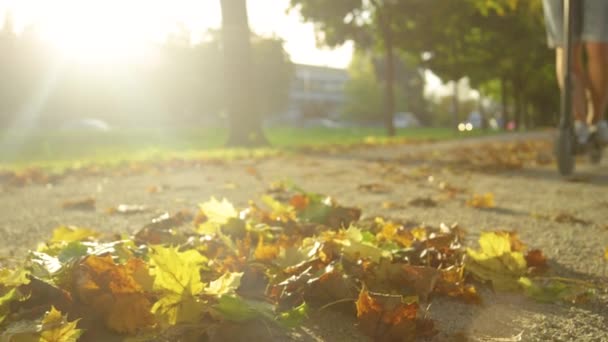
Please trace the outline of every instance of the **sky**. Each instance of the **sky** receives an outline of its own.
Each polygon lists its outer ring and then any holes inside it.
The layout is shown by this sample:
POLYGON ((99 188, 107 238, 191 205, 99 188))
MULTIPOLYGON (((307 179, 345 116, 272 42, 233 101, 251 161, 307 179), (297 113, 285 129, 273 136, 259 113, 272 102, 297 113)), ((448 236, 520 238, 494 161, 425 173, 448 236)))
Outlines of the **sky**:
MULTIPOLYGON (((218 0, 0 0, 0 14, 3 19, 7 9, 11 11, 18 29, 26 25, 36 24, 40 34, 66 56, 81 62, 93 62, 97 59, 105 60, 131 58, 145 55, 145 49, 150 41, 161 41, 170 33, 175 31, 180 24, 192 31, 195 40, 210 28, 218 28, 221 23, 221 12, 218 0)), ((290 0, 247 0, 251 30, 261 35, 282 37, 285 41, 285 47, 294 62, 343 68, 347 67, 351 59, 353 47, 350 43, 336 49, 318 48, 316 44, 313 24, 303 22, 297 11, 287 12, 290 0)))
MULTIPOLYGON (((73 61, 83 63, 103 63, 126 60, 151 58, 149 42, 161 42, 172 32, 176 32, 181 24, 191 31, 195 41, 201 38, 208 29, 219 28, 221 24, 221 13, 219 0, 0 0, 0 17, 2 21, 8 9, 12 15, 17 29, 34 24, 42 37, 56 47, 57 51, 73 61)), ((317 46, 313 24, 304 22, 297 11, 289 11, 289 0, 247 0, 250 26, 255 33, 266 36, 275 36, 284 39, 286 49, 294 63, 310 64, 340 68, 347 68, 352 58, 353 43, 332 49, 317 46)), ((427 70, 425 74, 426 82, 426 92, 442 95, 449 93, 449 88, 442 85, 440 79, 427 70)))

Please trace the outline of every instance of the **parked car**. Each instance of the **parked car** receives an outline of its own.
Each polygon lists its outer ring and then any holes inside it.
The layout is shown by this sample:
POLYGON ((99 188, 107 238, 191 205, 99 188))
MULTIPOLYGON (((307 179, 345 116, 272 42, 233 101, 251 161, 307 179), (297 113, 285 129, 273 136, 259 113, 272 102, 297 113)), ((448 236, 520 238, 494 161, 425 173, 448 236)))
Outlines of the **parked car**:
POLYGON ((394 126, 397 128, 405 128, 420 127, 421 125, 418 119, 413 113, 405 112, 394 113, 394 126))

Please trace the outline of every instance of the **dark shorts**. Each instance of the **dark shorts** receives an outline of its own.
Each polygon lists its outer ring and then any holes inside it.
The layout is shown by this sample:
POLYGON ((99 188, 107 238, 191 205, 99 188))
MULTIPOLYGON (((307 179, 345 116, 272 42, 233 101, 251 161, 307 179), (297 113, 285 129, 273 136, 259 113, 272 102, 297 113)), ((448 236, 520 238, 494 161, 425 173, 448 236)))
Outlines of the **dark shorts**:
MULTIPOLYGON (((608 0, 570 0, 573 1, 582 1, 582 23, 576 33, 575 38, 580 41, 591 42, 608 42, 608 0)), ((543 5, 548 38, 548 43, 550 47, 562 46, 564 41, 563 32, 563 0, 543 0, 543 5)))

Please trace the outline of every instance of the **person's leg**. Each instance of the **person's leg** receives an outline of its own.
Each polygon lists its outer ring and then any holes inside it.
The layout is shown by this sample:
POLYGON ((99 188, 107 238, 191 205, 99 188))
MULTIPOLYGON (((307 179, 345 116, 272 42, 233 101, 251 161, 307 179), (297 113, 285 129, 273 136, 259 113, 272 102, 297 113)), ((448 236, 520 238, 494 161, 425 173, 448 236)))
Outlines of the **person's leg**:
POLYGON ((587 42, 585 45, 588 59, 587 62, 587 76, 589 81, 588 86, 591 98, 592 107, 589 112, 589 123, 594 124, 603 119, 608 105, 608 43, 600 42, 587 42))
MULTIPOLYGON (((588 87, 588 80, 583 67, 582 58, 582 44, 576 44, 573 48, 573 55, 574 55, 572 75, 572 96, 573 112, 576 120, 586 124, 587 121, 587 103, 586 90, 588 87)), ((563 89, 563 82, 565 73, 565 69, 563 61, 564 55, 564 49, 561 47, 556 47, 556 73, 560 89, 563 89)))

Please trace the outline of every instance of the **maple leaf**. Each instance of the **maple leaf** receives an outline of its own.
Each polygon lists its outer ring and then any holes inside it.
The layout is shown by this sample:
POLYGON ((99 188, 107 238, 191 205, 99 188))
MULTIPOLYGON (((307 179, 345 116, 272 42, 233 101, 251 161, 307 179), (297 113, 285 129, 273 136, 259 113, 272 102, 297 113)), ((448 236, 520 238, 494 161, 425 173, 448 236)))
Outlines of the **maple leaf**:
POLYGON ((71 322, 67 321, 67 316, 63 316, 60 311, 56 310, 53 306, 51 310, 47 312, 42 320, 42 331, 40 334, 40 340, 46 342, 73 342, 77 341, 83 332, 82 330, 76 328, 78 323, 78 320, 71 322))
POLYGON ((359 328, 367 335, 376 341, 411 341, 415 339, 416 327, 416 318, 418 305, 415 300, 401 296, 383 295, 372 295, 364 287, 360 292, 356 305, 359 328))
POLYGON ((4 332, 0 336, 0 341, 15 342, 76 342, 82 334, 83 330, 77 328, 78 320, 74 321, 68 321, 67 317, 53 307, 48 311, 42 318, 36 321, 22 321, 16 322, 8 326, 4 332))
POLYGON ((207 294, 217 296, 219 297, 224 295, 233 294, 239 287, 244 273, 229 272, 224 274, 219 278, 211 282, 208 286, 204 291, 207 294))
POLYGON ((495 203, 494 196, 492 193, 486 193, 482 195, 478 194, 474 194, 472 198, 468 200, 467 200, 466 204, 471 207, 476 208, 493 208, 495 207, 495 203))
POLYGON ((467 248, 467 257, 465 266, 466 270, 482 280, 491 281, 497 289, 508 290, 519 289, 518 279, 525 274, 527 267, 526 261, 522 252, 512 250, 511 238, 509 234, 504 232, 483 232, 479 239, 481 250, 477 251, 467 248))
POLYGON ((30 282, 29 277, 30 272, 22 268, 19 268, 12 271, 8 269, 2 268, 0 271, 0 285, 7 287, 15 287, 28 284, 30 282))
POLYGON ((182 322, 192 322, 198 319, 202 311, 198 296, 204 290, 204 285, 201 280, 200 273, 201 267, 207 260, 197 250, 190 250, 180 253, 177 248, 166 248, 159 246, 151 247, 150 263, 153 267, 154 280, 153 289, 160 294, 160 299, 152 306, 152 311, 162 318, 167 324, 172 325, 182 322))
POLYGON ((75 275, 76 290, 81 300, 103 316, 108 327, 116 332, 133 334, 142 328, 148 327, 154 323, 153 317, 150 312, 151 304, 144 292, 143 286, 136 281, 130 268, 124 265, 116 265, 110 255, 101 257, 89 255, 79 266, 75 275))
POLYGON ((228 222, 232 218, 238 218, 238 213, 232 204, 228 200, 224 198, 221 202, 213 197, 208 201, 199 205, 200 208, 207 218, 208 222, 217 224, 222 225, 228 222))
POLYGON ((76 241, 80 241, 94 239, 100 236, 100 233, 90 229, 86 228, 82 228, 66 226, 62 226, 55 229, 52 236, 50 242, 55 243, 65 242, 67 243, 76 241))

